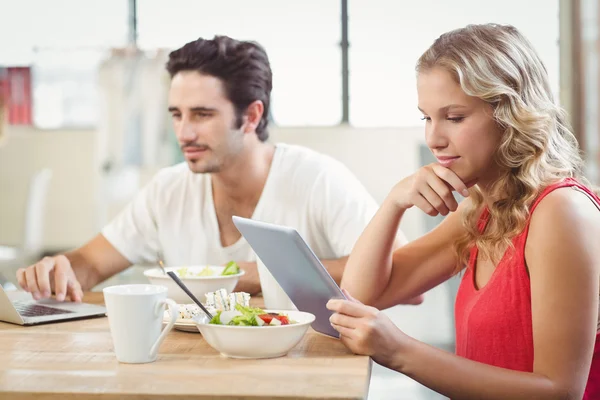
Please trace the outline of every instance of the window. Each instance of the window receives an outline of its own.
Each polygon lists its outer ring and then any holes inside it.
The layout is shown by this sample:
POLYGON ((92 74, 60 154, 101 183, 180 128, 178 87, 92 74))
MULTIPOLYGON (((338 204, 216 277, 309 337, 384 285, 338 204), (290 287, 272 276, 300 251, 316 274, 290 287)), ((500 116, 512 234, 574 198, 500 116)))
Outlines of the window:
POLYGON ((175 49, 199 37, 211 38, 216 34, 223 34, 238 39, 258 41, 268 53, 273 73, 272 116, 276 124, 290 126, 337 125, 341 118, 341 99, 340 2, 336 0, 310 0, 296 1, 262 0, 258 3, 239 0, 220 2, 201 0, 175 0, 168 2, 161 0, 146 0, 138 2, 139 47, 150 49, 159 47, 175 49))
POLYGON ((435 0, 406 1, 386 0, 375 0, 367 2, 360 0, 349 0, 350 84, 350 122, 356 126, 414 126, 419 124, 421 115, 417 109, 415 66, 417 59, 441 33, 473 23, 484 23, 493 22, 514 25, 532 42, 546 66, 557 98, 559 86, 559 50, 558 46, 559 24, 558 0, 507 0, 500 2, 473 0, 456 0, 451 2, 435 0))
POLYGON ((96 69, 99 61, 106 56, 105 50, 113 46, 122 46, 126 44, 127 26, 127 0, 106 0, 95 2, 83 2, 79 0, 22 0, 0 7, 3 11, 10 9, 9 17, 4 18, 0 27, 0 46, 3 50, 0 65, 8 66, 31 65, 33 69, 34 124, 42 128, 75 127, 87 127, 95 125, 97 118, 96 69))
MULTIPOLYGON (((173 49, 199 37, 210 38, 216 34, 225 34, 238 39, 256 40, 267 49, 274 74, 271 110, 274 123, 283 126, 319 126, 336 125, 340 122, 342 106, 340 36, 340 0, 304 0, 300 1, 262 0, 258 3, 239 0, 220 2, 204 0, 138 0, 138 43, 144 49, 166 48, 173 49)), ((439 1, 349 0, 350 122, 356 126, 413 126, 419 124, 414 66, 419 56, 441 33, 471 23, 496 22, 514 24, 531 40, 547 67, 554 90, 558 94, 559 81, 558 18, 558 0, 507 0, 500 2, 473 0, 439 1)), ((43 128, 96 126, 98 116, 97 69, 100 61, 108 56, 108 48, 125 46, 128 32, 128 0, 85 2, 78 0, 22 0, 0 8, 10 10, 10 16, 0 24, 0 66, 33 65, 34 123, 43 128)))

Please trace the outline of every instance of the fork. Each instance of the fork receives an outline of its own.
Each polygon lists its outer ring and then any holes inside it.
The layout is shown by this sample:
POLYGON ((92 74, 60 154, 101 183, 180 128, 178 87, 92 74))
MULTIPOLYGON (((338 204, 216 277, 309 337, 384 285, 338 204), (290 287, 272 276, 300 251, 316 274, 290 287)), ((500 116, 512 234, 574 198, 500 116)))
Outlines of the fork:
POLYGON ((163 257, 159 251, 157 254, 158 259, 158 263, 162 270, 164 274, 168 275, 175 282, 204 312, 208 316, 209 321, 214 317, 195 296, 191 292, 187 287, 177 276, 174 272, 167 272, 164 266, 163 257))
POLYGON ((161 252, 157 252, 158 263, 164 275, 168 274, 167 273, 167 272, 164 265, 163 258, 161 252))

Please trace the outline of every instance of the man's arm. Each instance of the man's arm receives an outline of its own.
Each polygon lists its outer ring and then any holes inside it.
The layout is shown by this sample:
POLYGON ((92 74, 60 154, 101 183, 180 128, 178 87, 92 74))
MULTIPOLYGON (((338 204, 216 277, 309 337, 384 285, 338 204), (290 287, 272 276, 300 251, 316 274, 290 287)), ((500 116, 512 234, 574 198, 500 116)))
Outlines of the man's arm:
POLYGON ((49 298, 55 292, 57 300, 62 301, 68 295, 75 301, 81 301, 84 292, 89 290, 102 281, 129 267, 131 263, 113 247, 102 234, 99 234, 83 246, 75 250, 52 257, 46 257, 38 262, 26 268, 22 268, 17 271, 17 278, 21 287, 32 294, 35 299, 49 298))
POLYGON ((83 246, 77 250, 65 253, 65 257, 69 260, 76 277, 84 291, 90 290, 98 284, 124 270, 132 265, 102 234, 99 234, 83 246))
POLYGON ((257 262, 238 262, 237 263, 239 266, 245 273, 239 280, 234 290, 234 291, 239 292, 245 292, 251 295, 255 295, 261 292, 261 288, 257 268, 257 262))

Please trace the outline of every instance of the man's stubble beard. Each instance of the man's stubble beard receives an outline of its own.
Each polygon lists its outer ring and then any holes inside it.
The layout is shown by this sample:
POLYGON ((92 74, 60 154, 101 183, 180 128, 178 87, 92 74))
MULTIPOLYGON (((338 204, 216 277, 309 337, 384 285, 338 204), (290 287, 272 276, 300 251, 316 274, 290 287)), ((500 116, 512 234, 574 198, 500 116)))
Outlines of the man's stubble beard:
POLYGON ((196 174, 217 173, 221 171, 221 165, 217 162, 209 162, 204 165, 204 163, 197 161, 196 162, 192 161, 188 161, 188 166, 191 171, 196 174))
POLYGON ((195 166, 193 162, 188 162, 188 165, 193 173, 217 173, 221 172, 226 164, 232 159, 234 159, 242 153, 244 148, 243 135, 239 130, 233 130, 228 133, 229 152, 226 155, 222 156, 217 155, 213 148, 209 150, 215 158, 207 161, 206 165, 202 166, 202 161, 198 161, 199 166, 195 166))

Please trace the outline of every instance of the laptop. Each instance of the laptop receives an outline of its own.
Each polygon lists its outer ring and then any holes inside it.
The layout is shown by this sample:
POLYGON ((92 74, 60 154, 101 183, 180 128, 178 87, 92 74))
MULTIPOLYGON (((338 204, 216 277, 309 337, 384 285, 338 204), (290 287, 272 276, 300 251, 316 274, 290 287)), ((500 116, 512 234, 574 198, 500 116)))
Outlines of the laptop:
POLYGON ((332 327, 329 321, 332 312, 326 308, 326 303, 331 299, 335 298, 344 299, 344 294, 317 257, 297 231, 291 228, 239 217, 233 216, 234 224, 272 275, 294 304, 299 310, 315 314, 315 320, 311 327, 316 331, 334 337, 339 337, 339 333, 332 327))
POLYGON ((51 299, 47 299, 38 301, 34 300, 30 294, 26 292, 6 292, 0 284, 0 321, 21 325, 34 325, 53 322, 105 316, 107 311, 105 307, 85 303, 61 302, 51 299))

